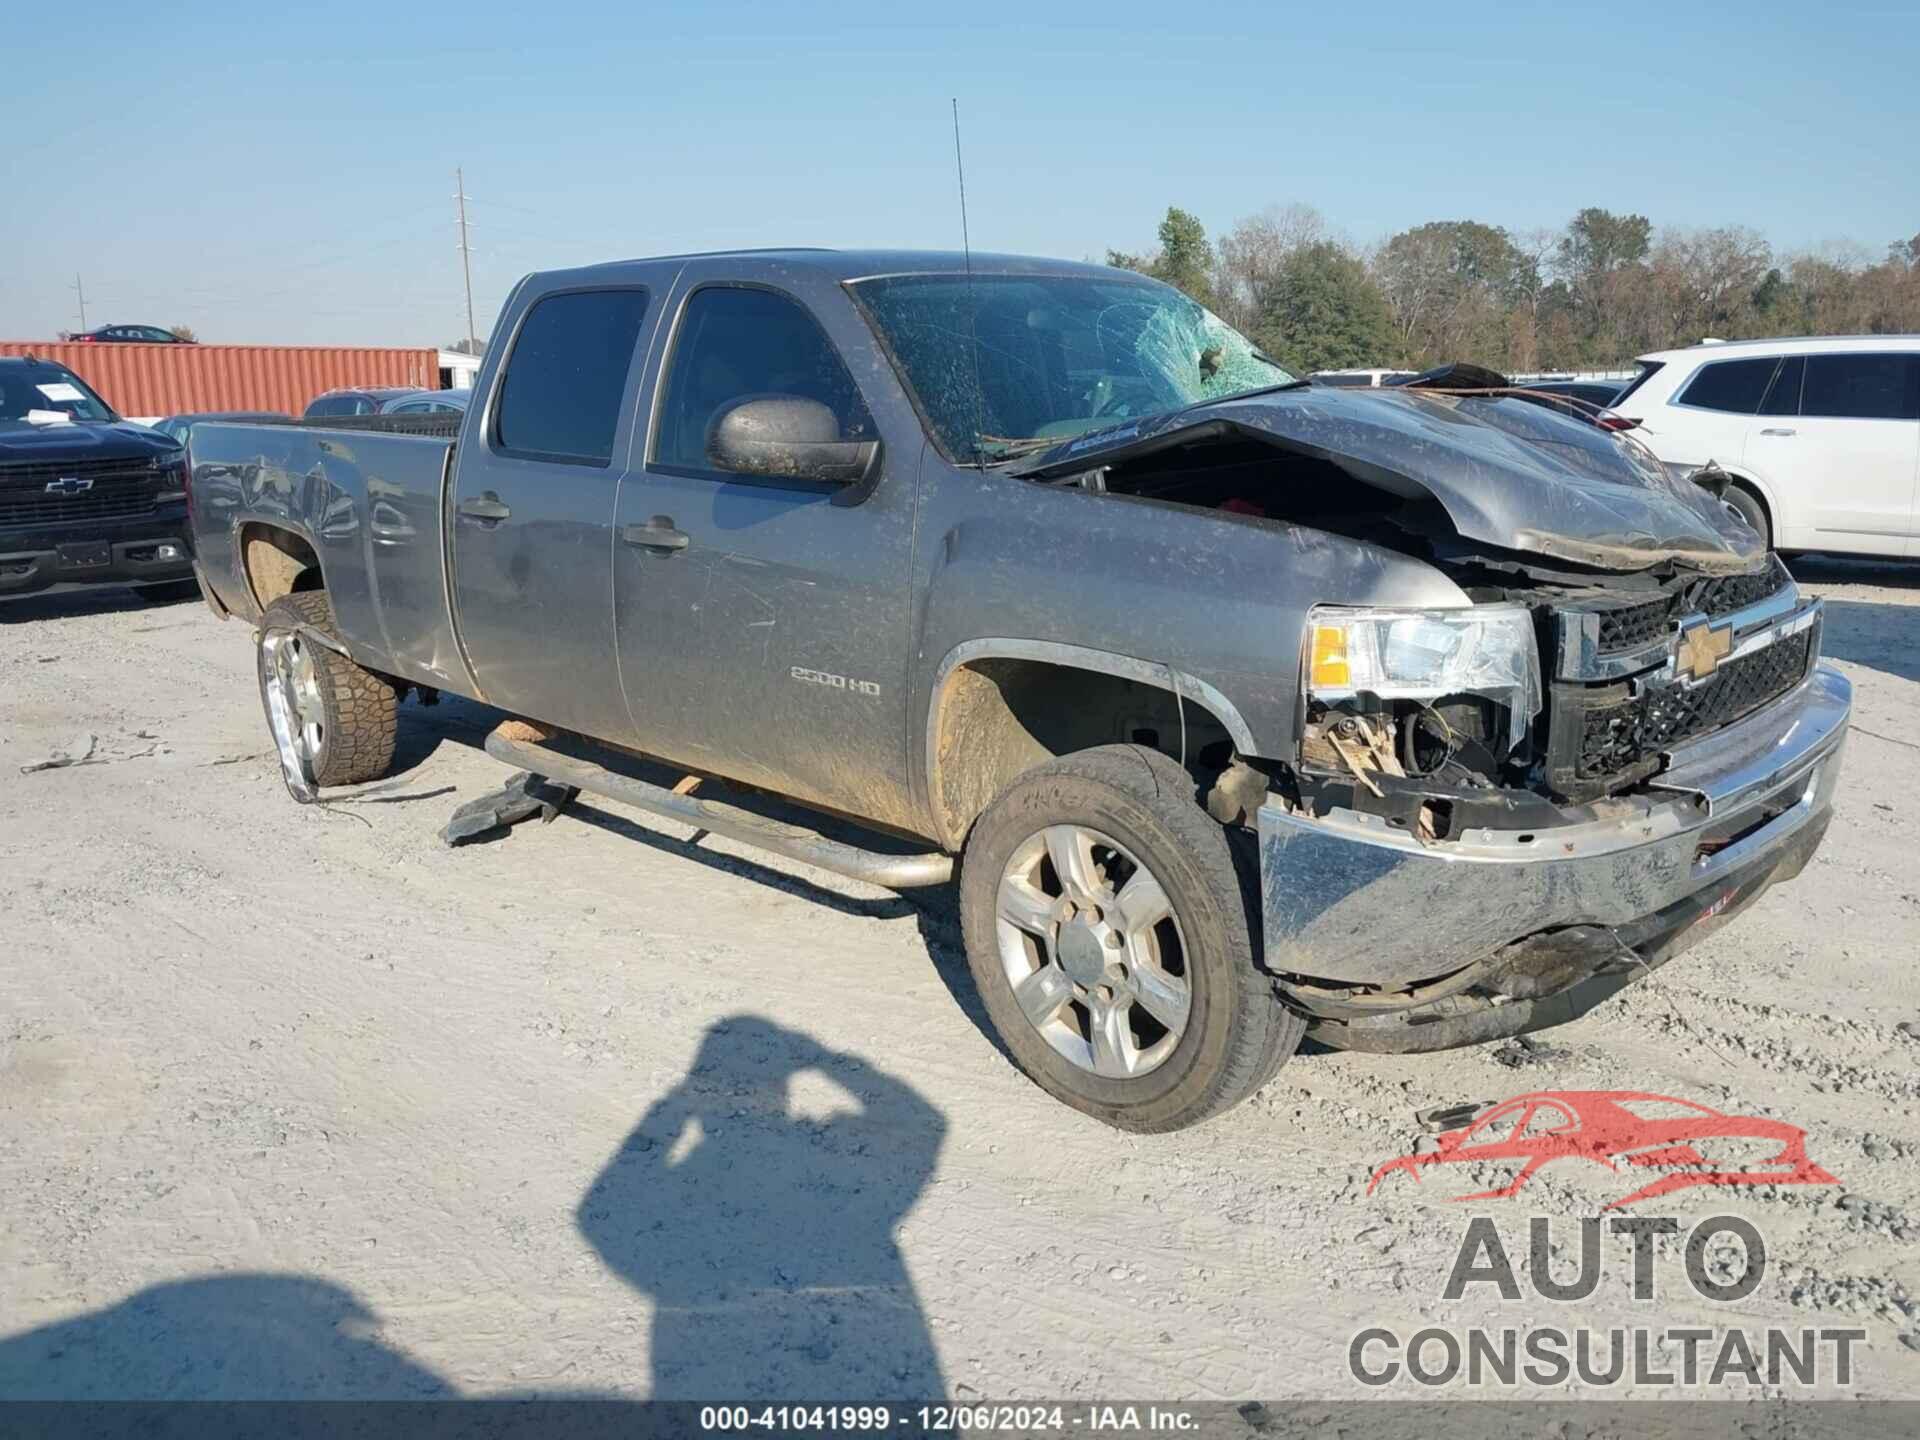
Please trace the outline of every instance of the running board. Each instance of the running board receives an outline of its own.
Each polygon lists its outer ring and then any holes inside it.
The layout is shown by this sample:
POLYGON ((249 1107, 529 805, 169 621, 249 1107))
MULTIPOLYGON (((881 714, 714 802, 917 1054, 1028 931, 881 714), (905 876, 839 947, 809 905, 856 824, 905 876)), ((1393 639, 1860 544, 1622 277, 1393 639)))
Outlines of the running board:
POLYGON ((574 758, 532 741, 509 737, 496 730, 485 741, 485 751, 496 759, 539 776, 851 878, 898 890, 946 884, 953 875, 953 858, 940 852, 901 855, 867 850, 822 836, 812 830, 770 819, 730 805, 673 790, 615 772, 593 762, 574 758))

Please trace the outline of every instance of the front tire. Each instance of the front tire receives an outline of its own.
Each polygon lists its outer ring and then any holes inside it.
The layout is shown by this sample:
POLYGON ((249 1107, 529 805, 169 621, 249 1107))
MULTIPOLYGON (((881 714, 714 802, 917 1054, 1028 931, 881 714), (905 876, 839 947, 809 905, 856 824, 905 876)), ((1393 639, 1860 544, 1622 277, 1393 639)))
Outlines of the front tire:
POLYGON ((263 703, 290 793, 303 803, 312 802, 319 787, 357 784, 384 776, 391 765, 396 740, 398 698, 395 688, 383 677, 360 666, 314 636, 330 638, 335 634, 330 606, 323 590, 284 595, 267 606, 257 627, 258 671, 263 703))
POLYGON ((1065 1103, 1121 1129, 1158 1133, 1191 1126, 1235 1105, 1263 1085, 1300 1043, 1306 1021, 1283 1006, 1255 962, 1250 923, 1257 910, 1222 828, 1197 805, 1192 778, 1168 757, 1139 746, 1108 746, 1073 754, 1037 767, 1016 780, 976 821, 962 861, 961 917, 969 964, 991 1020, 1015 1062, 1041 1087, 1065 1103))
POLYGON ((1729 485, 1721 499, 1725 507, 1757 534, 1769 550, 1773 543, 1771 528, 1765 507, 1756 495, 1738 485, 1729 485))

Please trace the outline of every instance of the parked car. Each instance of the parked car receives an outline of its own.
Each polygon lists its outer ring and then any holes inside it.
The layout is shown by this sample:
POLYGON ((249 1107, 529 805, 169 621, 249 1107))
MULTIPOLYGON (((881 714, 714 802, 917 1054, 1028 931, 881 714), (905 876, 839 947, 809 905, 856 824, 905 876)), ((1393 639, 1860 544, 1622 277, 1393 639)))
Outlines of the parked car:
POLYGON ((452 414, 465 412, 471 392, 463 389, 422 391, 391 398, 382 403, 379 414, 452 414))
POLYGON ((267 725, 295 800, 382 775, 393 759, 398 699, 413 688, 478 698, 517 717, 487 738, 487 752, 553 786, 581 788, 833 871, 898 888, 958 881, 964 947, 986 1011, 1017 1064, 1063 1102, 1129 1130, 1173 1130, 1225 1109, 1261 1086, 1309 1032, 1336 1046, 1411 1051, 1486 1040, 1574 1017, 1714 929, 1806 863, 1827 828, 1852 697, 1846 678, 1818 661, 1821 609, 1719 502, 1616 435, 1506 396, 1308 387, 1174 288, 1100 265, 954 254, 785 251, 640 260, 531 276, 513 289, 456 440, 308 427, 210 426, 196 438, 192 484, 198 560, 213 607, 253 625, 267 725), (632 774, 633 750, 822 812, 829 834, 632 774))
POLYGON ((101 585, 130 585, 177 590, 192 577, 186 510, 186 461, 179 442, 123 419, 86 382, 64 365, 29 357, 0 357, 0 598, 101 585))
POLYGON ((1612 429, 1628 428, 1606 408, 1624 387, 1626 381, 1522 380, 1513 382, 1520 399, 1550 408, 1586 422, 1612 429))
POLYGON ((1920 469, 1920 336, 1864 336, 1719 342, 1641 356, 1641 373, 1611 405, 1660 459, 1685 471, 1713 464, 1732 477, 1725 500, 1767 543, 1784 551, 1812 550, 1889 557, 1920 557, 1920 507, 1915 492, 1920 469))
POLYGON ((1574 380, 1540 380, 1515 382, 1525 389, 1538 394, 1566 397, 1581 402, 1585 405, 1604 408, 1611 405, 1628 383, 1624 380, 1614 381, 1574 380))
POLYGON ((196 343, 161 327, 141 325, 117 325, 99 327, 93 330, 69 334, 64 337, 70 343, 124 343, 189 344, 196 343))
POLYGON ((205 421, 235 422, 240 421, 279 422, 291 421, 291 417, 282 412, 264 411, 228 411, 224 412, 204 412, 170 416, 155 421, 148 427, 166 435, 183 445, 188 445, 194 424, 205 421))
POLYGON ((414 387, 372 387, 361 389, 338 389, 325 392, 309 402, 303 413, 303 418, 357 416, 381 413, 387 403, 410 399, 426 392, 414 387))
POLYGON ((1346 388, 1372 388, 1400 383, 1412 378, 1418 372, 1395 369, 1338 369, 1312 372, 1309 378, 1316 384, 1346 388))

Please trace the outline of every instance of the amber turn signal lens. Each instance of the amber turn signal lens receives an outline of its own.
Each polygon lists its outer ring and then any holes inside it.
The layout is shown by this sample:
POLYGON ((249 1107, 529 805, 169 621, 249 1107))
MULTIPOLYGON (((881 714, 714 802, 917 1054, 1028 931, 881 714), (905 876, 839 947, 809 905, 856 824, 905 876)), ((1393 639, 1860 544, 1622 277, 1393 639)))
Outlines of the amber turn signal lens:
POLYGON ((1334 689, 1345 688, 1351 684, 1350 670, 1346 650, 1346 632, 1341 626, 1317 625, 1313 631, 1310 672, 1310 683, 1314 688, 1334 689))

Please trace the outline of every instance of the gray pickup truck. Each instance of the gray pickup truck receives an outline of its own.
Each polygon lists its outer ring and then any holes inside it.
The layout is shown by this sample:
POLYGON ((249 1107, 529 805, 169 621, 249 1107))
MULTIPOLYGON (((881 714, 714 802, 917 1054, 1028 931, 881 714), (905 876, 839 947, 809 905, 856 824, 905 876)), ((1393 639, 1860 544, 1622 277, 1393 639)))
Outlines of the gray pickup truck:
POLYGON ((997 256, 790 250, 670 257, 532 275, 508 299, 457 439, 212 423, 195 430, 191 494, 196 559, 210 605, 254 624, 267 715, 294 797, 375 778, 391 763, 398 702, 411 690, 457 692, 511 713, 486 748, 525 771, 894 888, 958 879, 965 948, 986 1009, 1015 1062, 1061 1100, 1120 1127, 1168 1131, 1219 1112, 1260 1087, 1309 1032, 1335 1046, 1406 1052, 1493 1039, 1577 1016, 1801 870, 1828 826, 1850 708, 1849 682, 1818 660, 1822 609, 1708 489, 1670 474, 1627 437, 1512 395, 1498 377, 1457 367, 1398 387, 1338 390, 1295 379, 1178 291, 1107 267, 997 256), (771 793, 820 814, 820 829, 779 822, 714 794, 771 793), (692 793, 635 774, 634 751, 719 783, 692 793))

